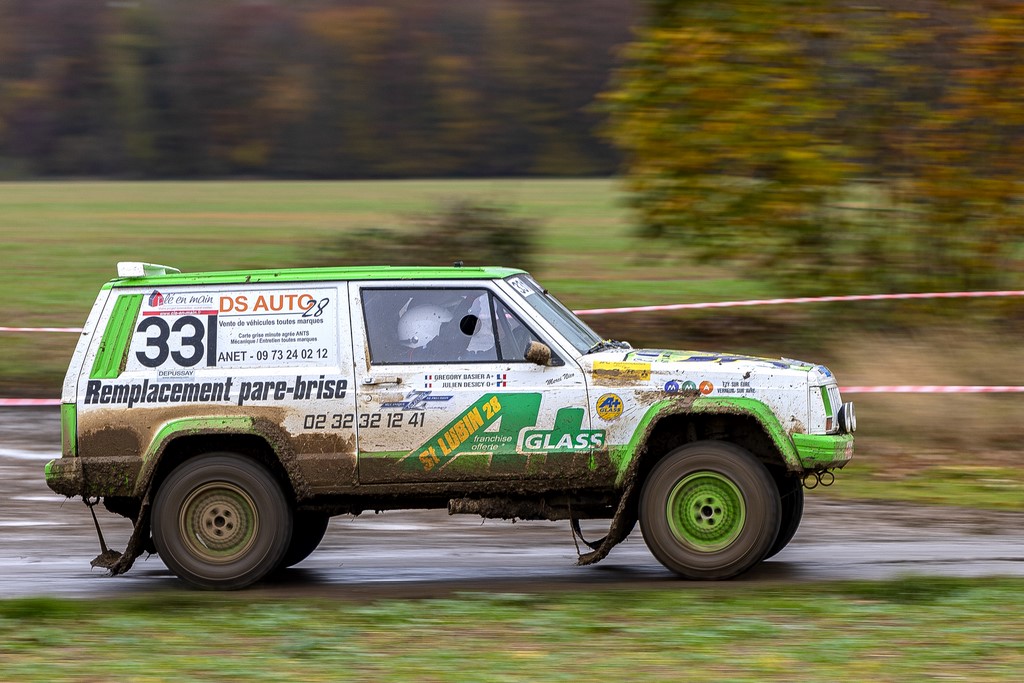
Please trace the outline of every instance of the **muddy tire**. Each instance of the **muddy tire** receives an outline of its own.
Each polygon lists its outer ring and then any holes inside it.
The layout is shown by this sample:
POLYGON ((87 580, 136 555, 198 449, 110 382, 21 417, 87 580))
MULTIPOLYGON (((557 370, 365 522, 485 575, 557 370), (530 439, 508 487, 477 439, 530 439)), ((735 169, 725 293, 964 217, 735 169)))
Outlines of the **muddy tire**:
POLYGON ((749 569, 761 561, 779 535, 781 508, 779 492, 768 470, 748 451, 727 442, 705 441, 678 448, 659 461, 644 482, 639 507, 641 528, 646 543, 654 556, 665 566, 686 578, 706 580, 731 578, 749 569))
POLYGON ((788 545, 794 536, 801 522, 804 508, 804 491, 800 479, 796 477, 784 477, 776 480, 781 500, 781 520, 779 532, 775 541, 764 558, 766 560, 774 556, 788 545))
POLYGON ((293 521, 291 539, 289 547, 277 568, 279 570, 287 568, 299 563, 308 557, 318 546, 325 536, 331 516, 322 513, 314 512, 298 512, 293 514, 293 521))
POLYGON ((152 531, 153 540, 161 558, 178 577, 199 588, 227 590, 243 588, 257 581, 278 566, 289 547, 292 529, 292 511, 279 483, 266 467, 241 455, 230 453, 212 453, 187 461, 173 470, 157 491, 153 504, 152 531))

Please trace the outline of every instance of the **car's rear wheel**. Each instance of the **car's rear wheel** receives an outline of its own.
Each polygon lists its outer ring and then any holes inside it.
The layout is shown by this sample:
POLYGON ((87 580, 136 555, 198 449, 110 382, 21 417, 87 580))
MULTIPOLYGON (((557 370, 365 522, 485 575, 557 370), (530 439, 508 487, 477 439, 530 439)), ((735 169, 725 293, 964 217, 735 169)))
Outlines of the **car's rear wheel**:
POLYGON ((153 502, 152 533, 154 543, 162 560, 180 578, 200 588, 228 590, 242 588, 256 582, 278 566, 289 547, 292 528, 292 509, 274 475, 262 464, 234 453, 212 453, 189 460, 175 468, 159 487, 153 502))
POLYGON ((686 578, 697 579, 724 579, 738 575, 760 562, 778 536, 781 513, 779 493, 768 470, 749 452, 733 444, 707 440, 675 449, 659 461, 645 481, 640 498, 640 520, 644 539, 652 553, 662 564, 686 578))

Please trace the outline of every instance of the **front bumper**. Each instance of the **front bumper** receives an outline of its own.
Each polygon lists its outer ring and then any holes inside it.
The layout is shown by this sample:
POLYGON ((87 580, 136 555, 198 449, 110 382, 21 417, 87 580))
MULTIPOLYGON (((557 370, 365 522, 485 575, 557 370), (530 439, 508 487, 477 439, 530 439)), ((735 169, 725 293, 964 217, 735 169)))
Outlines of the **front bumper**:
POLYGON ((853 434, 827 435, 792 434, 792 438, 802 467, 806 471, 824 470, 843 467, 853 458, 854 444, 853 434))

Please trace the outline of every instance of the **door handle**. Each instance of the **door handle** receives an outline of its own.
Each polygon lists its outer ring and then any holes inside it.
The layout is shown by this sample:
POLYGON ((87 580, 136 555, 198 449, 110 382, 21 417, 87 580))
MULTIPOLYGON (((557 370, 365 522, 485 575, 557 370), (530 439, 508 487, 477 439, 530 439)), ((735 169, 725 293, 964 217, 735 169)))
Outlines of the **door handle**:
POLYGON ((380 385, 398 385, 402 383, 401 377, 374 377, 370 376, 363 379, 362 384, 367 386, 380 385))

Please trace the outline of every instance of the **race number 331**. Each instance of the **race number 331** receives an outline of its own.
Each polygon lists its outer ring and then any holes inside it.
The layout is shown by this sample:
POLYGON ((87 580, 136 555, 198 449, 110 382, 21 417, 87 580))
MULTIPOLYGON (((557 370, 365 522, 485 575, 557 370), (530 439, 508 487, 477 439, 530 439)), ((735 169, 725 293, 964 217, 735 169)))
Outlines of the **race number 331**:
POLYGON ((160 316, 147 316, 137 325, 136 332, 147 335, 145 349, 136 352, 136 358, 143 366, 152 368, 164 365, 169 358, 176 364, 183 367, 193 367, 201 363, 208 367, 216 366, 217 326, 217 314, 202 317, 190 315, 178 317, 172 323, 160 316))

